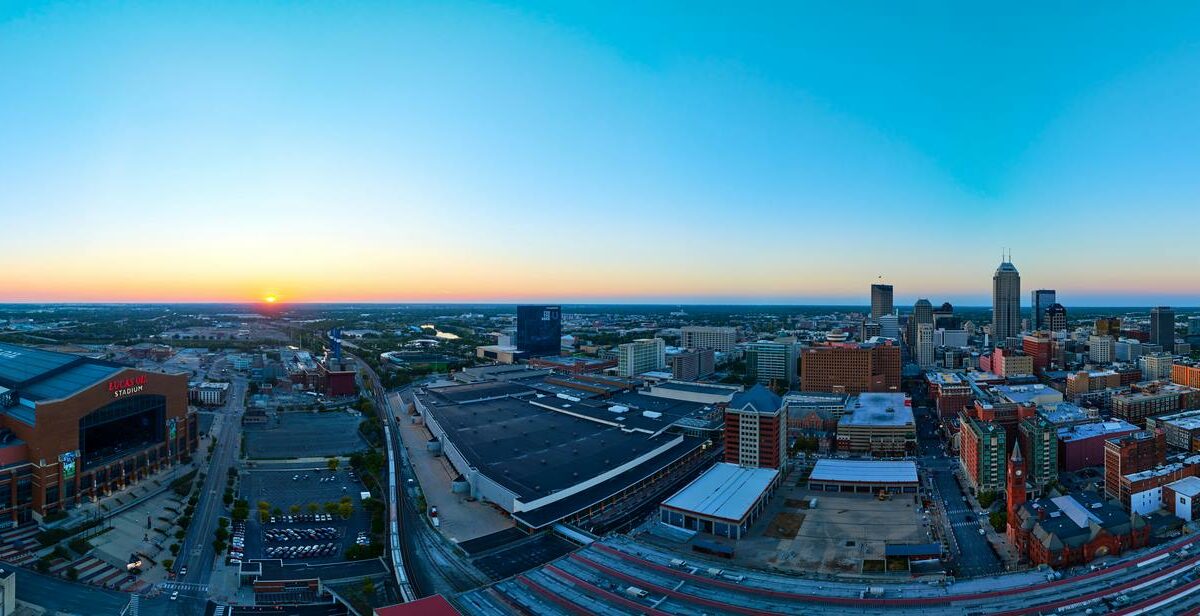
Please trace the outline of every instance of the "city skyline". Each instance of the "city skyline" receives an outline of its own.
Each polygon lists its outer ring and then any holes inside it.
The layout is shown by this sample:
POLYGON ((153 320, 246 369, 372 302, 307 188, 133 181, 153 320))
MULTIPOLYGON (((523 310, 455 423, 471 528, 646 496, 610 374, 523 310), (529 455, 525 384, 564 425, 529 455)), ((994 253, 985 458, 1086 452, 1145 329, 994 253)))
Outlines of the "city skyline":
POLYGON ((973 9, 866 15, 852 9, 795 7, 768 15, 637 7, 617 16, 599 8, 528 4, 379 6, 361 3, 202 7, 187 3, 108 5, 33 2, 0 7, 0 127, 0 211, 7 227, 0 257, 0 302, 279 301, 860 304, 879 275, 896 289, 897 306, 924 297, 966 305, 989 303, 988 279, 1002 249, 1011 250, 1027 288, 1054 288, 1067 306, 1200 306, 1200 270, 1164 265, 1196 261, 1195 246, 1164 234, 1132 232, 1131 221, 1182 230, 1200 227, 1198 83, 1196 6, 1077 11, 1039 7, 992 15, 973 9))

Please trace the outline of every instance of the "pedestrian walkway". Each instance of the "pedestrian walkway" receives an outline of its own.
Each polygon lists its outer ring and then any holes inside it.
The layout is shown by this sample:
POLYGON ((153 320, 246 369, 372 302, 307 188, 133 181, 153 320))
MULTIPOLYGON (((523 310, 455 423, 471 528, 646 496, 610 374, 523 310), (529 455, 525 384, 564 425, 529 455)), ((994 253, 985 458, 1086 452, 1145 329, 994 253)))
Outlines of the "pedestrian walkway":
POLYGON ((91 585, 127 592, 134 592, 147 585, 122 568, 112 565, 90 554, 72 561, 60 560, 51 564, 50 572, 61 577, 71 579, 68 572, 72 569, 76 572, 75 581, 91 585))
POLYGON ((36 540, 36 535, 40 532, 36 524, 29 523, 6 530, 0 534, 0 561, 21 565, 25 565, 35 560, 37 556, 34 552, 39 546, 36 540))
POLYGON ((208 584, 191 583, 183 582, 165 581, 159 583, 158 587, 164 590, 171 591, 179 590, 182 591, 197 591, 201 593, 207 593, 209 588, 208 584))

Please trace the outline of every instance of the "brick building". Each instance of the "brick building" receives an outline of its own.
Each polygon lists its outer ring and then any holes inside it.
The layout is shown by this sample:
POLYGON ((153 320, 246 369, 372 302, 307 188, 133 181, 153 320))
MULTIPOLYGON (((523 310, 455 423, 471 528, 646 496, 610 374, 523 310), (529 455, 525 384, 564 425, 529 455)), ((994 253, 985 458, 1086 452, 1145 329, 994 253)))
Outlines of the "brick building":
POLYGON ((195 415, 188 412, 188 375, 147 372, 90 358, 0 343, 0 458, 0 519, 24 523, 121 489, 186 460, 197 447, 198 435, 195 415))
POLYGON ((1004 488, 1005 474, 1006 433, 1004 429, 995 423, 981 421, 964 412, 959 415, 960 429, 960 449, 959 456, 960 464, 972 487, 979 491, 998 491, 1004 488))
POLYGON ((802 390, 811 391, 856 394, 867 392, 894 392, 900 390, 901 355, 900 348, 889 341, 875 343, 853 344, 838 343, 805 348, 801 353, 800 368, 802 390))
POLYGON ((979 362, 980 370, 993 373, 1006 378, 1011 378, 1017 376, 1034 374, 1034 358, 1019 350, 1006 350, 1002 347, 996 347, 991 354, 981 356, 979 362))
POLYGON ((929 389, 929 393, 940 418, 945 421, 955 419, 959 412, 972 405, 975 399, 974 391, 969 382, 956 373, 948 372, 930 372, 925 375, 929 389))
POLYGON ((1145 471, 1163 463, 1166 456, 1166 442, 1164 433, 1160 430, 1151 431, 1139 429, 1139 431, 1111 438, 1105 441, 1105 491, 1109 498, 1118 499, 1122 497, 1120 486, 1122 476, 1145 471))
POLYGON ((1200 365, 1175 364, 1171 368, 1171 381, 1176 384, 1196 389, 1200 389, 1200 365))
POLYGON ((781 469, 786 458, 786 439, 787 427, 785 423, 781 399, 760 383, 745 392, 736 394, 725 411, 724 451, 725 461, 739 466, 781 469))

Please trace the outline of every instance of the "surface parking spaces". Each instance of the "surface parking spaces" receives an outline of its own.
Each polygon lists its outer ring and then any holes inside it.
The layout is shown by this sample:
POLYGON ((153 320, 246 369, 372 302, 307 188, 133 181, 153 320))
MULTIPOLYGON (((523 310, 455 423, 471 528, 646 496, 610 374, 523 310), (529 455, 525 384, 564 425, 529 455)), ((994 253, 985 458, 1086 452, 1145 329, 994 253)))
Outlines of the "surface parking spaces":
POLYGON ((342 530, 331 525, 325 526, 321 524, 333 524, 334 515, 319 513, 315 514, 288 515, 272 517, 262 532, 265 545, 263 552, 267 558, 292 559, 306 559, 328 557, 340 553, 342 530))
POLYGON ((246 453, 249 458, 282 460, 300 457, 318 457, 347 455, 364 449, 368 446, 358 433, 357 427, 361 419, 345 412, 312 413, 308 412, 286 412, 264 425, 249 425, 244 428, 246 453))
POLYGON ((233 528, 229 543, 228 552, 229 562, 232 564, 237 564, 245 560, 245 550, 246 522, 235 522, 233 528))
POLYGON ((243 472, 242 495, 249 503, 251 512, 246 539, 246 553, 251 558, 276 558, 284 560, 302 560, 316 564, 342 561, 347 548, 352 547, 361 535, 369 530, 369 516, 363 506, 361 492, 364 487, 346 470, 330 471, 326 468, 296 463, 253 469, 243 472), (342 502, 349 502, 350 508, 349 517, 343 517, 342 502), (260 518, 260 505, 265 506, 269 516, 265 521, 260 518))

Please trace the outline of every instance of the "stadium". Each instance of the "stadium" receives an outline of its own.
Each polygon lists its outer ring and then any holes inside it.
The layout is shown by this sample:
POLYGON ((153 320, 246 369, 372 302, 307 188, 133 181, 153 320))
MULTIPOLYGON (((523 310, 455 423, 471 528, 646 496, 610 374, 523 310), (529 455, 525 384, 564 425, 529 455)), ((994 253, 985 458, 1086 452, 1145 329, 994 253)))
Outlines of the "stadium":
POLYGON ((44 516, 108 494, 188 458, 198 445, 196 417, 188 412, 187 375, 141 371, 110 362, 5 343, 0 345, 0 524, 41 521, 44 516))

